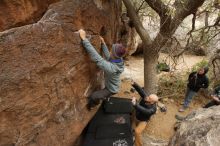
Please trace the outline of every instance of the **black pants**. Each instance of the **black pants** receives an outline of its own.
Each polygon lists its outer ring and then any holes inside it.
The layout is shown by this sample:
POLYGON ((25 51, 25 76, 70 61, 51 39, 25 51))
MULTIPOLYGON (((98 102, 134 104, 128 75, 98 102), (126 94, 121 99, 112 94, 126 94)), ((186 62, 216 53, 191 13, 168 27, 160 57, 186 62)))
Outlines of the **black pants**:
POLYGON ((100 100, 106 99, 107 98, 111 96, 112 95, 114 94, 112 93, 107 89, 105 87, 104 89, 96 91, 91 94, 89 98, 89 104, 88 102, 89 106, 89 107, 93 107, 99 104, 100 100))
POLYGON ((211 101, 204 106, 203 108, 208 108, 215 105, 218 106, 216 105, 220 105, 220 103, 214 100, 211 101))

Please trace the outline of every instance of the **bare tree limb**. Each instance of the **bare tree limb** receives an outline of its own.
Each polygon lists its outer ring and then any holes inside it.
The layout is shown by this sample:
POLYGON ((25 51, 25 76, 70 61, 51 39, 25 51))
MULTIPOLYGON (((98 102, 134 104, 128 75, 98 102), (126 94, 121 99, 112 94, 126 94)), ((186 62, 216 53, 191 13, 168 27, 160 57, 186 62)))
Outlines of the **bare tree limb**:
POLYGON ((206 11, 205 14, 205 26, 207 27, 209 25, 208 21, 209 15, 208 11, 206 11))
POLYGON ((197 14, 197 18, 198 17, 203 14, 207 12, 206 8, 205 10, 201 11, 200 10, 197 14))
POLYGON ((208 40, 201 44, 204 45, 208 43, 212 40, 217 36, 220 34, 220 32, 219 32, 215 34, 214 35, 207 39, 208 40))
POLYGON ((185 0, 183 4, 181 5, 178 6, 180 7, 177 7, 176 15, 174 16, 175 18, 173 19, 177 19, 182 20, 189 15, 195 13, 199 7, 203 4, 205 0, 185 0))
POLYGON ((169 10, 169 8, 160 0, 145 0, 152 9, 157 13, 159 13, 157 14, 161 17, 163 17, 168 14, 167 13, 169 10))
POLYGON ((219 0, 215 0, 214 3, 214 7, 218 9, 220 9, 220 4, 219 0))
POLYGON ((196 16, 196 12, 193 13, 192 24, 192 28, 187 34, 191 35, 191 33, 195 30, 195 26, 196 16))
POLYGON ((123 0, 124 3, 127 9, 128 14, 129 16, 132 20, 136 29, 136 30, 140 36, 142 40, 144 43, 144 44, 148 45, 152 43, 152 41, 149 34, 148 34, 143 26, 143 25, 138 16, 130 0, 123 0))
POLYGON ((143 0, 140 5, 138 9, 137 7, 136 13, 138 14, 140 10, 141 10, 143 5, 145 2, 144 0, 143 0))

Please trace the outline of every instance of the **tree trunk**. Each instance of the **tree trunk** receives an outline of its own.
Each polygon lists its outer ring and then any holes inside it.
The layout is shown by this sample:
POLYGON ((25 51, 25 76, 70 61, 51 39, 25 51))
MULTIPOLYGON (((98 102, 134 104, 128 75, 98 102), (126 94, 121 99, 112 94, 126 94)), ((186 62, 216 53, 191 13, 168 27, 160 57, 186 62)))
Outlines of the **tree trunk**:
POLYGON ((143 44, 143 46, 148 46, 144 48, 144 82, 145 90, 151 93, 157 93, 158 82, 157 73, 156 64, 157 66, 159 55, 160 49, 164 46, 170 37, 170 36, 167 35, 160 32, 150 45, 143 44))
POLYGON ((148 4, 160 17, 160 31, 154 40, 152 41, 149 34, 143 26, 135 10, 131 1, 132 0, 123 0, 124 3, 127 9, 128 14, 131 19, 133 20, 135 29, 137 30, 137 32, 140 36, 143 42, 143 46, 145 46, 144 51, 144 86, 147 91, 151 93, 156 93, 157 89, 157 83, 158 83, 156 67, 160 49, 165 45, 169 38, 173 35, 180 24, 187 16, 196 12, 198 8, 199 7, 203 4, 205 0, 184 0, 182 4, 180 5, 176 5, 176 9, 179 11, 176 11, 173 17, 171 15, 169 6, 165 5, 162 0, 145 0, 148 4))
POLYGON ((149 92, 150 93, 155 93, 155 94, 157 93, 157 89, 158 85, 157 86, 158 80, 156 68, 157 63, 159 55, 158 53, 150 51, 147 51, 150 49, 144 48, 144 86, 145 90, 149 92))

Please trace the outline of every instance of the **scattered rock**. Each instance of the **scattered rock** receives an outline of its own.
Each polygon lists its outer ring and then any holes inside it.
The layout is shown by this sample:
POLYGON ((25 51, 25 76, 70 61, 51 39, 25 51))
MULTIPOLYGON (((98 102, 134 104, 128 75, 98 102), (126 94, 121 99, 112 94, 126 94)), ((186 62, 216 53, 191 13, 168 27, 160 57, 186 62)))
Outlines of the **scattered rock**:
POLYGON ((216 106, 206 109, 202 109, 202 108, 194 112, 189 115, 181 122, 175 126, 177 130, 175 134, 169 143, 169 146, 209 146, 207 145, 214 146, 219 146, 220 144, 220 140, 219 142, 220 136, 220 115, 219 110, 220 112, 220 106, 216 106))

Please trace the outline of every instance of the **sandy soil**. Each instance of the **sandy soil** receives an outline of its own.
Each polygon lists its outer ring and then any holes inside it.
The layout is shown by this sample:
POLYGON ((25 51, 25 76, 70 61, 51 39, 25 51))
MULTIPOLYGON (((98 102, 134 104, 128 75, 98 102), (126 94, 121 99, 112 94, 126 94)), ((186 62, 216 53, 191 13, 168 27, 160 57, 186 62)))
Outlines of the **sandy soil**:
MULTIPOLYGON (((153 116, 149 122, 144 134, 156 139, 168 141, 170 137, 174 134, 174 126, 176 122, 175 116, 176 114, 181 115, 186 115, 193 111, 193 110, 197 109, 201 107, 205 104, 206 101, 196 98, 191 104, 189 109, 188 109, 183 113, 179 113, 178 110, 181 106, 180 103, 184 99, 180 99, 179 101, 167 98, 167 102, 166 100, 165 104, 167 107, 168 111, 165 113, 163 113, 158 110, 156 115, 153 116)), ((121 91, 117 95, 121 97, 131 98, 133 96, 139 97, 137 93, 131 93, 130 90, 131 86, 130 84, 130 80, 131 78, 142 86, 143 86, 144 82, 143 81, 143 58, 141 57, 130 57, 126 62, 126 67, 124 72, 122 76, 122 80, 121 91)), ((195 64, 206 58, 202 57, 188 55, 186 55, 178 61, 177 69, 175 72, 181 72, 185 71, 190 68, 195 64)), ((166 58, 166 54, 161 54, 160 59, 162 59, 166 58)))

